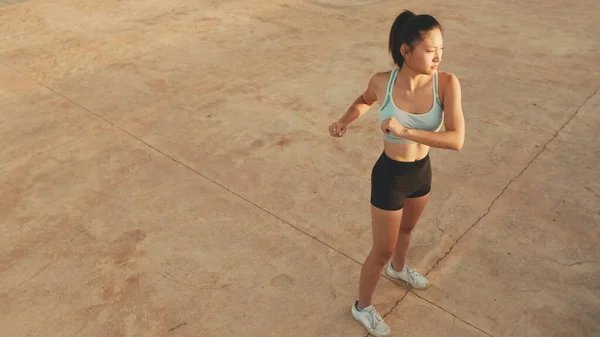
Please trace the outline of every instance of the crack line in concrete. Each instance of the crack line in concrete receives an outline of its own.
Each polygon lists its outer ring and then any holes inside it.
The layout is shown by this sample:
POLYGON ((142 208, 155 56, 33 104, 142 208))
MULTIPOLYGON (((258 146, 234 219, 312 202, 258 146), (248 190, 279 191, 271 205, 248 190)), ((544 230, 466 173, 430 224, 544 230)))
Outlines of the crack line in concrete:
MULTIPOLYGON (((356 263, 362 265, 360 262, 328 244, 269 211, 228 188, 214 180, 206 176, 189 166, 134 135, 120 126, 112 122, 108 119, 94 112, 44 84, 9 65, 3 62, 0 62, 7 67, 44 87, 59 96, 98 118, 150 148, 200 176, 261 210, 291 227, 356 263)), ((584 106, 600 89, 599 87, 594 93, 587 97, 570 118, 561 127, 536 155, 531 159, 522 171, 505 186, 501 192, 491 203, 486 212, 471 225, 456 241, 442 258, 438 259, 432 268, 424 275, 427 275, 435 269, 443 259, 445 259, 452 251, 455 245, 460 241, 462 237, 483 219, 490 211, 495 202, 501 197, 510 185, 523 174, 523 173, 541 153, 545 151, 549 143, 556 138, 561 131, 566 127, 577 114, 582 106, 584 106)), ((408 290, 394 305, 384 317, 390 314, 410 292, 419 298, 460 320, 466 324, 489 336, 494 336, 477 327, 469 323, 440 306, 408 290)))
POLYGON ((576 116, 582 107, 593 97, 600 91, 599 87, 581 103, 570 117, 555 133, 544 145, 540 151, 534 156, 518 174, 512 179, 508 183, 497 196, 493 199, 485 213, 478 218, 466 231, 462 233, 443 256, 436 261, 431 269, 424 274, 427 275, 436 269, 444 259, 448 256, 463 237, 466 234, 478 224, 483 218, 487 216, 498 199, 502 196, 512 183, 518 179, 530 166, 547 148, 547 147, 559 134, 576 116))
MULTIPOLYGON (((390 310, 386 313, 382 315, 382 318, 384 318, 388 316, 391 312, 393 312, 403 299, 407 296, 410 291, 411 290, 405 290, 405 292, 401 298, 397 301, 395 303, 390 310)), ((387 279, 390 280, 392 280, 386 275, 382 275, 382 277, 387 279)), ((372 336, 370 335, 372 334, 368 333, 364 336, 367 337, 372 336)), ((395 283, 394 281, 391 282, 395 283)))
POLYGON ((411 290, 410 293, 414 295, 418 298, 432 305, 449 314, 454 317, 454 318, 459 320, 469 326, 487 335, 487 336, 494 337, 493 335, 466 321, 455 314, 440 306, 433 302, 426 299, 426 298, 422 297, 411 290))
POLYGON ((78 107, 90 114, 100 119, 134 139, 173 161, 225 190, 252 205, 307 236, 317 241, 332 250, 351 260, 360 265, 363 264, 353 258, 314 236, 287 221, 271 212, 230 189, 214 180, 208 177, 191 167, 181 161, 166 153, 131 133, 122 127, 112 122, 108 119, 94 112, 44 84, 9 65, 3 62, 0 62, 7 67, 35 82, 78 107))
MULTIPOLYGON (((212 179, 204 175, 191 167, 169 155, 134 135, 129 132, 120 126, 112 122, 108 119, 94 112, 44 84, 22 72, 3 62, 0 62, 7 67, 44 87, 59 96, 92 115, 100 119, 143 144, 196 174, 211 182, 268 214, 305 235, 313 239, 357 264, 363 266, 360 262, 305 231, 267 210, 212 179)), ((390 311, 384 315, 384 317, 393 311, 407 295, 409 291, 406 291, 404 295, 396 302, 390 311)), ((386 276, 382 275, 385 278, 393 282, 393 281, 386 276)))
MULTIPOLYGON (((452 251, 455 246, 467 232, 468 232, 484 218, 491 210, 494 204, 504 193, 510 185, 524 173, 538 156, 547 149, 547 145, 554 140, 563 129, 574 119, 581 108, 593 97, 600 91, 600 88, 598 88, 580 104, 572 115, 555 133, 544 145, 540 151, 530 160, 522 171, 510 181, 508 183, 499 194, 491 203, 486 212, 480 217, 463 233, 459 237, 444 256, 438 259, 432 268, 432 269, 425 273, 426 276, 438 267, 441 261, 447 257, 452 251)), ((491 337, 494 337, 491 334, 473 325, 442 307, 422 297, 411 290, 408 290, 395 304, 387 313, 383 315, 384 318, 390 314, 396 308, 409 292, 422 300, 423 300, 458 319, 464 323, 491 337)), ((384 275, 383 278, 386 278, 393 282, 393 280, 384 275)), ((368 337, 371 334, 367 334, 368 337)))
MULTIPOLYGON (((416 293, 411 288, 405 291, 404 295, 397 301, 389 311, 382 316, 382 319, 386 317, 394 311, 399 305, 402 300, 410 293, 414 295, 418 298, 434 306, 450 315, 454 317, 455 321, 457 319, 469 326, 491 337, 495 337, 493 335, 470 323, 463 319, 457 315, 438 305, 422 297, 416 293)), ((396 284, 397 280, 394 280, 386 275, 382 275, 382 277, 387 279, 396 284)), ((368 333, 365 337, 371 336, 368 333)))

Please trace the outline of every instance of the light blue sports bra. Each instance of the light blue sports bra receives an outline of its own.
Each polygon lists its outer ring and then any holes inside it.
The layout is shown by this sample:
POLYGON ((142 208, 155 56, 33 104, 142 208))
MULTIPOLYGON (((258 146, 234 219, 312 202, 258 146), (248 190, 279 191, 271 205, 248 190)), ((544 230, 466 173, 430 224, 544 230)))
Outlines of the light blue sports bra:
MULTIPOLYGON (((392 89, 399 69, 395 68, 391 73, 387 88, 386 97, 380 111, 380 115, 379 120, 380 124, 384 120, 393 116, 397 119, 400 124, 408 128, 430 131, 439 131, 444 121, 444 116, 443 105, 438 96, 438 71, 434 72, 433 77, 433 92, 434 96, 432 109, 424 114, 415 114, 404 111, 396 107, 392 98, 392 89)), ((415 142, 406 139, 383 133, 384 139, 391 142, 401 144, 410 144, 415 142)))

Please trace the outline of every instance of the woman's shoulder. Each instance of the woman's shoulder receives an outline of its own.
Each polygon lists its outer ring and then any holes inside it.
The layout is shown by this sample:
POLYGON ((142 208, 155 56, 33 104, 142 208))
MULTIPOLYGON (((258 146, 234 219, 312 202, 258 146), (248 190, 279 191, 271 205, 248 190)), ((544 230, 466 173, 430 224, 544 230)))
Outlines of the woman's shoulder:
POLYGON ((394 70, 392 68, 391 70, 374 72, 371 76, 369 80, 369 86, 375 88, 383 88, 387 87, 391 75, 394 70))
POLYGON ((458 78, 455 74, 450 72, 438 71, 438 81, 440 88, 453 86, 459 84, 459 82, 458 78))
POLYGON ((457 76, 450 72, 438 71, 438 83, 439 95, 442 100, 446 92, 452 92, 460 89, 460 83, 457 76))

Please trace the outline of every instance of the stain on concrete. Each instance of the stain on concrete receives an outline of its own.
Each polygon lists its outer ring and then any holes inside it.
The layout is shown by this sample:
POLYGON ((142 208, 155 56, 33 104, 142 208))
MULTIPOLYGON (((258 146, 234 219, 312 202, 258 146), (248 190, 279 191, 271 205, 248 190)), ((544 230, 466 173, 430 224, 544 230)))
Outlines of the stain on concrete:
POLYGON ((140 242, 144 240, 146 236, 145 232, 139 229, 134 230, 123 233, 121 237, 114 241, 109 248, 109 253, 114 262, 114 264, 119 265, 125 264, 127 262, 133 257, 136 252, 137 246, 140 242))
POLYGON ((290 139, 285 137, 286 136, 282 136, 280 140, 277 143, 282 149, 287 145, 290 143, 290 139))
POLYGON ((271 279, 271 285, 277 287, 286 287, 293 286, 295 283, 294 279, 290 276, 284 273, 281 273, 271 279))
POLYGON ((260 148, 264 145, 264 141, 260 139, 256 139, 252 141, 251 146, 252 150, 256 150, 260 148))

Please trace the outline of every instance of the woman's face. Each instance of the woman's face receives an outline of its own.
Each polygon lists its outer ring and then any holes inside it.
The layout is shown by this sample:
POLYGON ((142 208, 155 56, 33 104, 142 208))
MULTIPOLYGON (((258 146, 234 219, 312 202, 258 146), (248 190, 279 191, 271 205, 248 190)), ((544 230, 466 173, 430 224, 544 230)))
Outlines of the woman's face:
POLYGON ((436 71, 437 68, 442 59, 443 47, 443 41, 442 32, 437 28, 423 34, 421 41, 416 44, 410 51, 405 45, 401 53, 406 53, 404 57, 406 64, 415 72, 423 74, 431 74, 436 71))

